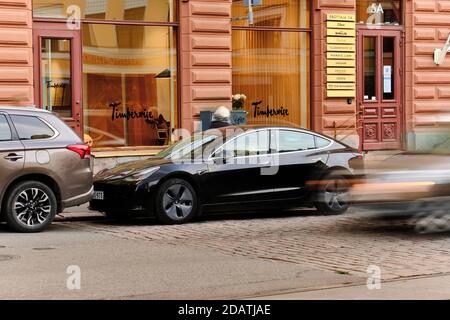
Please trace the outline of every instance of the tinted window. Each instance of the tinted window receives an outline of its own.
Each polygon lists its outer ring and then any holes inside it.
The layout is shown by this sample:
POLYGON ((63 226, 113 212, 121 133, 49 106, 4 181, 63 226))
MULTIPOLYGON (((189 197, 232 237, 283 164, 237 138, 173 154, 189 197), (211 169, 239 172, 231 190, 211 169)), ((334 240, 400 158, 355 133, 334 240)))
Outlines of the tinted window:
POLYGON ((36 117, 30 116, 10 116, 17 130, 20 139, 24 140, 47 139, 53 137, 54 133, 55 134, 53 130, 41 120, 36 117))
POLYGON ((227 157, 235 157, 250 156, 268 154, 269 152, 269 131, 258 131, 254 132, 240 136, 226 144, 224 148, 225 149, 224 156, 227 157))
POLYGON ((4 115, 0 115, 0 141, 8 141, 12 139, 12 136, 10 128, 5 116, 4 115))
POLYGON ((274 142, 278 147, 277 149, 279 153, 282 153, 299 151, 316 149, 314 136, 310 134, 300 132, 292 131, 284 130, 286 131, 279 131, 275 132, 274 137, 274 142))
POLYGON ((315 138, 316 140, 316 147, 318 148, 322 148, 327 147, 330 143, 330 141, 326 139, 319 137, 316 136, 315 138))

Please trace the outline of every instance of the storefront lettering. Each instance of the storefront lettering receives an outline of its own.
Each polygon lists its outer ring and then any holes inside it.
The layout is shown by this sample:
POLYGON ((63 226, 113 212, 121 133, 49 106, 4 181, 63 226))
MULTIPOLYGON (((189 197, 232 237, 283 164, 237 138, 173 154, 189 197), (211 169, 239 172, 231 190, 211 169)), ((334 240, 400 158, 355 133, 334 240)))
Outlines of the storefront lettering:
POLYGON ((289 116, 289 110, 283 107, 276 108, 272 108, 269 106, 266 107, 266 109, 263 109, 259 106, 262 104, 262 100, 257 102, 253 102, 252 104, 253 108, 253 114, 255 118, 259 116, 273 117, 278 116, 286 117, 289 116))
POLYGON ((142 111, 136 111, 132 109, 130 109, 127 105, 126 110, 126 112, 124 111, 119 110, 118 107, 123 103, 119 102, 115 102, 117 103, 112 103, 108 106, 112 108, 112 121, 119 119, 125 119, 128 121, 134 119, 138 119, 153 120, 154 118, 153 113, 144 108, 142 111))

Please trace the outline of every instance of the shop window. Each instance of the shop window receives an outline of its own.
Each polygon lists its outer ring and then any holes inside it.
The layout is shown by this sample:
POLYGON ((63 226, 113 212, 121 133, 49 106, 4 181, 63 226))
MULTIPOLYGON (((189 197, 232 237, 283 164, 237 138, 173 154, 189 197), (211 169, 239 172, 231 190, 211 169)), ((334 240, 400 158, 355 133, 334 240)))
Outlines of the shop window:
POLYGON ((356 0, 357 6, 357 21, 362 24, 392 25, 397 25, 401 24, 402 11, 401 4, 401 0, 383 0, 379 1, 367 0, 356 0))
MULTIPOLYGON (((295 28, 309 28, 310 24, 310 0, 251 0, 253 15, 253 25, 256 26, 272 27, 295 28)), ((233 24, 235 26, 249 26, 249 0, 233 0, 232 10, 233 24)))
POLYGON ((176 20, 176 0, 33 0, 33 16, 41 18, 66 18, 72 15, 76 9, 73 8, 78 8, 82 19, 115 20, 143 21, 152 22, 172 22, 176 20))
POLYGON ((306 32, 293 32, 233 30, 233 94, 245 94, 247 98, 244 108, 248 113, 248 124, 254 124, 299 125, 306 128, 310 128, 310 34, 306 32))
POLYGON ((72 81, 71 58, 71 40, 67 39, 41 38, 41 80, 41 86, 43 89, 41 95, 41 105, 43 109, 58 113, 61 117, 66 118, 72 117, 72 81))
POLYGON ((83 36, 83 68, 84 116, 85 134, 89 135, 94 142, 94 148, 111 147, 165 145, 169 143, 171 129, 176 127, 177 90, 176 35, 172 27, 159 27, 147 26, 86 24, 83 36))

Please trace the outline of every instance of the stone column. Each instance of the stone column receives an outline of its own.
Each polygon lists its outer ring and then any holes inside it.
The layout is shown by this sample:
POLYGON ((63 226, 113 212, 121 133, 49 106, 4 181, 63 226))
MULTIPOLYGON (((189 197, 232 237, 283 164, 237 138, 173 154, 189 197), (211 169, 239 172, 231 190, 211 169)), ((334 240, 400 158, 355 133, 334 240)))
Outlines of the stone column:
POLYGON ((29 105, 33 104, 33 65, 32 42, 32 17, 31 4, 32 0, 0 0, 0 105, 29 105))
POLYGON ((182 89, 181 104, 181 127, 192 131, 198 129, 199 111, 204 110, 214 110, 217 106, 224 105, 231 108, 232 85, 231 52, 231 0, 181 0, 181 28, 181 38, 180 49, 181 63, 180 70, 182 71, 180 84, 182 89))

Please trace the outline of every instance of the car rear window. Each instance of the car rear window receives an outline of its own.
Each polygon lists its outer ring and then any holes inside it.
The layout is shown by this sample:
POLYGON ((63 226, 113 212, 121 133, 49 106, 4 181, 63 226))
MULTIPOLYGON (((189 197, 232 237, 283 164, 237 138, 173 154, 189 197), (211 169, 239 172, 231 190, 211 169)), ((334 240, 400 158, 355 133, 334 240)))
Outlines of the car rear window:
POLYGON ((17 130, 20 140, 27 140, 48 139, 54 136, 55 133, 48 125, 38 118, 33 116, 28 116, 12 115, 11 118, 17 130))
POLYGON ((11 130, 8 123, 6 118, 4 115, 0 115, 0 141, 10 141, 12 138, 11 130))

